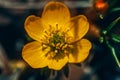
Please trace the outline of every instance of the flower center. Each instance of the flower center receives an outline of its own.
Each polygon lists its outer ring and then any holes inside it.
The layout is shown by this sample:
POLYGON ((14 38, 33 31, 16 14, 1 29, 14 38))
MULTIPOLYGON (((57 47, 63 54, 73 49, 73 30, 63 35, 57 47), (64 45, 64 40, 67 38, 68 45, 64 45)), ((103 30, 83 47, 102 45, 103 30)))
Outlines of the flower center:
POLYGON ((48 58, 56 59, 57 59, 57 60, 62 58, 69 53, 69 52, 73 47, 73 45, 69 44, 66 39, 67 39, 67 36, 63 33, 65 32, 62 32, 56 28, 55 30, 51 30, 45 31, 44 37, 45 36, 44 40, 42 40, 42 44, 43 50, 48 47, 50 47, 50 51, 45 55, 48 56, 50 57, 48 58))
POLYGON ((48 39, 50 40, 50 43, 52 43, 56 45, 56 44, 60 43, 64 43, 65 41, 64 36, 59 34, 57 31, 55 34, 54 32, 52 38, 48 39))

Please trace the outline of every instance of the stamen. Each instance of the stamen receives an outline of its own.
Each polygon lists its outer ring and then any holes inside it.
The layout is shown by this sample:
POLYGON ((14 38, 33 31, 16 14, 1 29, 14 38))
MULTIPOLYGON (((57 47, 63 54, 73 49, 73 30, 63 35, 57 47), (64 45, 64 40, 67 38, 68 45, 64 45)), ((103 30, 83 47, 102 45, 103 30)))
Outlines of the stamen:
POLYGON ((63 51, 66 47, 67 49, 68 44, 65 44, 62 48, 63 51))
POLYGON ((64 32, 66 33, 71 30, 69 29, 71 28, 66 28, 68 29, 64 32))
POLYGON ((67 42, 70 43, 74 41, 73 38, 74 37, 69 36, 71 37, 66 37, 67 42))
POLYGON ((73 49, 74 48, 73 45, 68 45, 69 48, 73 49))
POLYGON ((64 31, 61 32, 60 28, 59 28, 57 23, 55 26, 55 27, 51 25, 49 25, 49 29, 45 30, 44 33, 43 38, 41 40, 43 44, 42 43, 42 48, 45 49, 48 47, 50 47, 50 49, 51 49, 49 53, 46 54, 46 56, 47 56, 51 59, 56 59, 56 60, 60 59, 66 55, 68 55, 69 51, 69 49, 72 49, 73 47, 73 45, 70 45, 68 41, 72 39, 69 39, 72 37, 67 34, 67 33, 70 29, 71 28, 67 28, 64 33, 64 31))
POLYGON ((67 54, 69 52, 66 50, 64 50, 64 54, 67 54))
POLYGON ((45 47, 49 47, 47 45, 43 44, 42 46, 45 48, 45 47))
POLYGON ((44 39, 40 39, 41 43, 43 40, 44 39))
POLYGON ((52 52, 51 54, 51 58, 52 58, 57 54, 52 52))
POLYGON ((46 35, 45 33, 44 36, 47 40, 48 36, 47 33, 46 35))
POLYGON ((55 44, 53 43, 50 44, 52 45, 50 46, 55 47, 55 44))
POLYGON ((61 47, 65 44, 63 43, 61 43, 60 46, 61 47))
POLYGON ((60 49, 60 43, 57 43, 56 45, 56 49, 60 49))
POLYGON ((56 24, 56 31, 58 31, 58 24, 56 24))
POLYGON ((45 30, 45 32, 48 36, 49 35, 48 31, 45 30))
POLYGON ((49 47, 45 44, 42 44, 42 50, 44 50, 49 47))
POLYGON ((45 55, 50 59, 53 59, 56 54, 56 53, 50 51, 50 52, 45 55))
POLYGON ((51 35, 52 31, 54 31, 51 25, 49 25, 49 29, 48 30, 50 33, 51 35))
POLYGON ((52 28, 52 27, 53 26, 49 25, 50 29, 49 27, 50 31, 52 28))

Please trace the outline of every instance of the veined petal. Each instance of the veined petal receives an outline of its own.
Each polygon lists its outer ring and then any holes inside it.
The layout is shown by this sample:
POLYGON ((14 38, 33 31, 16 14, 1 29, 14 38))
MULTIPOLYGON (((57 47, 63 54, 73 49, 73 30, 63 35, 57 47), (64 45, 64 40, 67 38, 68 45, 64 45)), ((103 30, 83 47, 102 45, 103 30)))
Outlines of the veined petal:
POLYGON ((62 58, 57 60, 55 59, 51 59, 49 62, 48 66, 50 69, 59 70, 63 68, 68 61, 68 57, 66 56, 62 58))
POLYGON ((72 52, 74 53, 70 53, 69 56, 69 63, 78 63, 83 61, 87 58, 89 54, 89 50, 91 49, 91 44, 87 39, 83 39, 79 41, 76 45, 76 47, 74 51, 72 52))
POLYGON ((40 17, 37 17, 33 15, 32 15, 28 17, 27 18, 24 25, 25 26, 25 30, 26 30, 29 36, 35 40, 40 41, 41 37, 41 36, 43 33, 44 29, 47 29, 49 27, 45 25, 40 17))
POLYGON ((67 21, 68 22, 70 19, 70 13, 68 9, 63 3, 59 2, 56 2, 52 1, 50 2, 45 6, 42 14, 42 19, 46 22, 44 23, 49 23, 47 24, 51 25, 55 27, 57 25, 58 25, 58 29, 62 29, 60 28, 63 27, 67 21))
POLYGON ((35 41, 30 43, 29 43, 26 45, 24 47, 22 51, 22 56, 23 58, 31 67, 36 68, 42 68, 46 66, 47 66, 48 62, 48 60, 46 56, 45 56, 48 52, 50 49, 48 48, 44 50, 42 50, 42 47, 39 42, 35 41))
POLYGON ((89 28, 89 24, 86 17, 84 15, 81 15, 74 17, 69 21, 71 22, 66 25, 70 27, 70 28, 68 32, 67 33, 68 35, 73 37, 74 39, 72 40, 76 41, 80 39, 87 33, 89 28))

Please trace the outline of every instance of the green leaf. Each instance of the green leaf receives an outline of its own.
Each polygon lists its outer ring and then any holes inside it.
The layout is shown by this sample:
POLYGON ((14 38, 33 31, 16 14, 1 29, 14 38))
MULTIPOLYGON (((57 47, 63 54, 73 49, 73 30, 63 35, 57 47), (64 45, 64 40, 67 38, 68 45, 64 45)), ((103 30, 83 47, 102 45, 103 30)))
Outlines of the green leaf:
POLYGON ((111 34, 111 39, 115 42, 116 42, 120 43, 120 35, 115 34, 111 34))
POLYGON ((119 17, 113 21, 107 28, 106 31, 108 32, 120 21, 120 17, 119 17))
POLYGON ((120 62, 117 56, 115 49, 109 42, 109 41, 106 40, 106 43, 112 54, 119 68, 120 68, 120 62))
POLYGON ((113 12, 120 11, 120 7, 116 7, 118 8, 114 8, 109 12, 113 12))

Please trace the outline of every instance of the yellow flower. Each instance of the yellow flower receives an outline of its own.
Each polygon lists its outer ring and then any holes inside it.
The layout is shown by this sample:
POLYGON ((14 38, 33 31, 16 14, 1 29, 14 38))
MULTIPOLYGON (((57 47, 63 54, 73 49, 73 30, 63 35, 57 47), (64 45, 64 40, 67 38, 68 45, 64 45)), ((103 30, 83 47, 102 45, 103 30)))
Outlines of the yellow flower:
POLYGON ((87 58, 89 54, 89 50, 91 49, 91 43, 86 39, 82 39, 83 36, 87 33, 89 28, 89 24, 85 16, 83 15, 79 15, 75 17, 71 18, 70 15, 68 8, 63 4, 64 3, 51 1, 51 2, 48 3, 44 8, 41 18, 36 16, 32 15, 27 18, 25 22, 25 29, 29 36, 35 40, 36 41, 31 42, 24 46, 23 50, 22 51, 22 56, 23 58, 31 67, 36 68, 42 68, 48 66, 48 68, 56 70, 59 70, 64 67, 66 63, 78 63, 82 62, 87 58))

